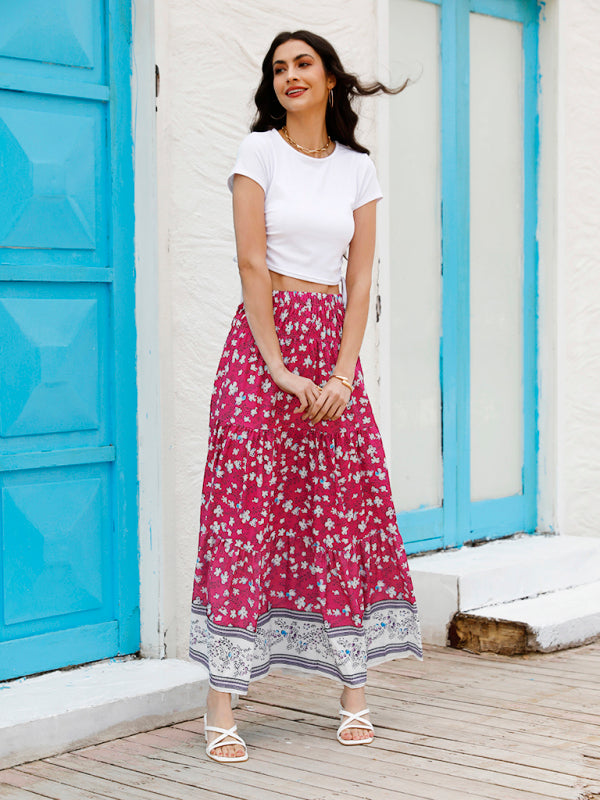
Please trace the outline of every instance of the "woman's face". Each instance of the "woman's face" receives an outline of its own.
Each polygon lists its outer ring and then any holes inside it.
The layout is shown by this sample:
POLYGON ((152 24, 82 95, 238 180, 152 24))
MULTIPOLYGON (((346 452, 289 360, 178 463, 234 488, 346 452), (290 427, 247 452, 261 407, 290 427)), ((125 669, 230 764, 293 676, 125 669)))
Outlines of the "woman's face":
POLYGON ((278 100, 287 112, 304 111, 322 106, 324 114, 330 88, 335 85, 335 78, 326 74, 321 58, 311 46, 300 40, 289 40, 276 48, 273 57, 273 86, 278 100))

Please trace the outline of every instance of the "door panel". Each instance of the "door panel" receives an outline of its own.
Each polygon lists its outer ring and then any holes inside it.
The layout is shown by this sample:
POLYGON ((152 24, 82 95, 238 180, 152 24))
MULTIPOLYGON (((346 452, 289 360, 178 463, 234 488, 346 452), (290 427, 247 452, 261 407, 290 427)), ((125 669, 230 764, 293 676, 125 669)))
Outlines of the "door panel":
POLYGON ((0 237, 3 264, 57 263, 64 267, 74 263, 106 266, 108 258, 107 180, 108 166, 106 148, 107 109, 105 104, 33 93, 0 90, 0 149, 7 166, 7 179, 1 202, 6 212, 0 219, 0 237))
POLYGON ((138 650, 139 644, 137 545, 136 412, 133 241, 132 149, 130 109, 130 7, 125 1, 24 0, 5 11, 0 36, 0 162, 7 180, 0 183, 0 329, 0 680, 138 650))
POLYGON ((471 12, 470 19, 470 364, 471 500, 476 501, 522 494, 523 440, 523 78, 522 23, 471 12))
POLYGON ((417 552, 536 529, 537 463, 536 353, 538 74, 537 61, 538 7, 535 0, 390 0, 389 50, 392 82, 398 84, 420 64, 422 75, 390 104, 390 297, 391 476, 400 529, 408 552, 417 552))
POLYGON ((106 39, 106 11, 103 2, 88 0, 19 0, 19 3, 4 3, 2 10, 2 25, 0 29, 0 70, 8 69, 13 74, 37 75, 42 78, 64 78, 69 81, 87 81, 99 83, 103 81, 105 70, 104 48, 106 39))

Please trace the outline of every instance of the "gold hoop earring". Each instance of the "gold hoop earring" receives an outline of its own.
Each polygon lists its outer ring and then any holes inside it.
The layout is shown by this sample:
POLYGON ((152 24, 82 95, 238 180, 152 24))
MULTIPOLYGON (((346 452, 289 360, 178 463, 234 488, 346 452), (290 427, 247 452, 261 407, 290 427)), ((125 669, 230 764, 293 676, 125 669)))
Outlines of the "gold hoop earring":
POLYGON ((331 88, 329 94, 329 102, 332 109, 334 104, 333 92, 333 88, 331 88))

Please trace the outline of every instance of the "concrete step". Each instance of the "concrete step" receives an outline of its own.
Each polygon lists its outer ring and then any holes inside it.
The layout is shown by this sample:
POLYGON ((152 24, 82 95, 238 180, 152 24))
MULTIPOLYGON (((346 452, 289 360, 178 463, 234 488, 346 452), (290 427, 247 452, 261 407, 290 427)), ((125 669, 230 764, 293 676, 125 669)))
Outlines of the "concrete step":
POLYGON ((0 683, 0 769, 96 743, 201 716, 205 711, 208 688, 208 673, 200 664, 174 659, 117 659, 72 669, 57 671, 33 677, 0 683))
POLYGON ((451 646, 476 652, 492 652, 507 655, 511 655, 534 651, 549 652, 588 643, 600 637, 600 580, 584 585, 543 594, 537 597, 490 605, 456 614, 450 626, 449 637, 451 646))
POLYGON ((594 582, 600 575, 600 539, 551 534, 519 535, 514 537, 408 558, 414 586, 424 642, 447 645, 449 625, 455 614, 488 605, 502 603, 594 582))

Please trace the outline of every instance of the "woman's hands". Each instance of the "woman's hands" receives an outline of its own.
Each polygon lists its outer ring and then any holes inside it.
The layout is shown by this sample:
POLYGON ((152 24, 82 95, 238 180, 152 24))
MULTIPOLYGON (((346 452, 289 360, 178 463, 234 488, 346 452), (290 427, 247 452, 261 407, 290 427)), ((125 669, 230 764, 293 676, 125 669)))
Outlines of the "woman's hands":
POLYGON ((317 398, 306 410, 302 418, 304 419, 308 418, 313 425, 324 420, 336 420, 341 417, 350 399, 352 390, 345 386, 337 378, 330 378, 320 392, 317 398))
POLYGON ((296 374, 283 367, 272 374, 273 380, 280 389, 296 396, 301 403, 292 413, 301 414, 303 420, 309 419, 310 423, 314 425, 323 420, 335 420, 341 417, 350 399, 351 390, 335 378, 330 378, 324 387, 319 387, 311 380, 296 374))

